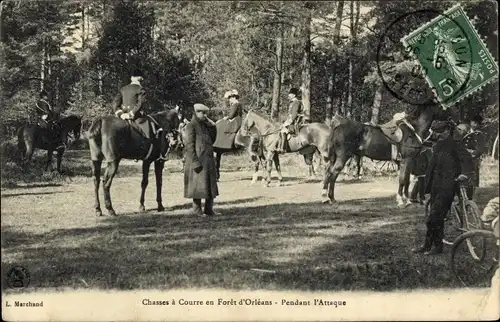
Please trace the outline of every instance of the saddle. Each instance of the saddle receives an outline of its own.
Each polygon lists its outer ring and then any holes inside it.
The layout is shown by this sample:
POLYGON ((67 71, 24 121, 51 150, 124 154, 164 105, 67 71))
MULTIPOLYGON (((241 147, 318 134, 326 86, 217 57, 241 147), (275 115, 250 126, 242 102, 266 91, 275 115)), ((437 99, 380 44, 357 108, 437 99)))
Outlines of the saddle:
MULTIPOLYGON (((126 120, 131 129, 149 141, 148 143, 149 145, 148 151, 146 155, 143 160, 149 159, 152 153, 155 146, 155 142, 159 139, 161 134, 163 130, 158 122, 154 118, 149 115, 142 113, 140 117, 134 120, 126 120)), ((138 162, 137 158, 135 161, 138 162)))
POLYGON ((400 143, 402 141, 403 137, 403 132, 401 128, 400 129, 400 124, 404 122, 397 120, 391 119, 390 121, 380 125, 376 125, 376 127, 379 127, 384 134, 386 136, 392 141, 396 143, 400 143))

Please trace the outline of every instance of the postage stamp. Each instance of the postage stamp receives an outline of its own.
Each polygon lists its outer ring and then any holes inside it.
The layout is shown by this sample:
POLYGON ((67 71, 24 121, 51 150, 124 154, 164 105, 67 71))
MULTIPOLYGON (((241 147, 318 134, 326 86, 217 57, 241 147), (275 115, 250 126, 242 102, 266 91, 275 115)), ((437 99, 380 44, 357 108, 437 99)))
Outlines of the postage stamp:
POLYGON ((485 85, 494 80, 499 74, 498 66, 461 6, 455 5, 442 14, 420 27, 401 39, 406 51, 411 53, 418 61, 426 80, 437 99, 444 108, 448 108, 469 95, 479 90, 485 85))

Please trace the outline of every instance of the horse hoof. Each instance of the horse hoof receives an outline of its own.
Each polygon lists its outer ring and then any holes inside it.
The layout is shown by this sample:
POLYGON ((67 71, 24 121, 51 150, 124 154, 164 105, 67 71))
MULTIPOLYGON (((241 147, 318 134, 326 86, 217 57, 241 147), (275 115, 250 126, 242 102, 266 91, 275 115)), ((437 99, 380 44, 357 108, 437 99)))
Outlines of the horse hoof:
POLYGON ((327 199, 323 199, 322 203, 325 204, 333 204, 337 202, 334 200, 332 200, 328 198, 327 199))
POLYGON ((165 211, 165 207, 163 205, 159 205, 161 206, 158 206, 157 210, 158 212, 162 212, 165 211))
POLYGON ((250 183, 250 185, 253 185, 257 182, 253 180, 252 180, 250 183))
POLYGON ((145 212, 146 210, 144 205, 140 205, 139 210, 139 212, 145 212))
POLYGON ((117 216, 116 212, 114 210, 110 210, 108 211, 109 215, 114 217, 117 216))
POLYGON ((321 196, 324 197, 328 196, 327 195, 327 190, 325 189, 323 190, 322 191, 321 196))
POLYGON ((102 211, 100 210, 96 210, 96 216, 101 217, 99 216, 103 216, 102 211))
POLYGON ((278 187, 282 186, 281 185, 281 182, 279 182, 275 185, 278 187))

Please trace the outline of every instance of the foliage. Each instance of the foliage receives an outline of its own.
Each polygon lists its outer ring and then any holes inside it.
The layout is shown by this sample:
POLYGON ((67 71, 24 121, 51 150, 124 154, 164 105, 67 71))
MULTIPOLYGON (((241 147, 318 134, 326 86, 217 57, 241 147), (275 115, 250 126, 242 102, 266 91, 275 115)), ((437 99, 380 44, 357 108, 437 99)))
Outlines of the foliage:
MULTIPOLYGON (((178 104, 189 107, 197 101, 225 110, 227 102, 223 99, 224 91, 238 89, 244 108, 256 108, 270 114, 274 75, 277 71, 281 79, 280 106, 281 119, 287 115, 287 92, 292 87, 300 87, 302 83, 303 60, 307 42, 311 41, 310 56, 311 83, 310 88, 311 117, 316 121, 323 121, 327 114, 325 108, 329 99, 328 82, 334 73, 332 100, 342 111, 352 111, 354 117, 365 122, 371 119, 373 98, 381 83, 376 68, 376 49, 382 33, 393 20, 409 11, 430 8, 440 11, 448 8, 454 3, 447 1, 401 3, 388 1, 360 2, 363 12, 358 21, 351 23, 350 19, 356 6, 345 1, 341 17, 336 16, 340 2, 232 1, 199 2, 83 1, 75 2, 3 2, 2 7, 1 61, 0 66, 2 87, 0 120, 4 134, 13 135, 15 126, 32 119, 34 103, 41 87, 49 90, 53 104, 66 113, 79 113, 87 121, 110 113, 110 101, 120 87, 127 83, 132 69, 141 67, 146 75, 144 85, 147 89, 150 110, 157 110, 178 104), (281 70, 277 70, 276 37, 283 35, 283 62, 281 70), (337 43, 332 35, 340 18, 342 33, 337 43), (356 29, 356 36, 349 32, 351 27, 356 29), (312 23, 306 24, 310 15, 312 23), (347 106, 350 97, 352 106, 347 106), (307 36, 308 27, 312 35, 307 36)), ((463 6, 493 54, 497 58, 496 4, 491 1, 463 1, 463 6)), ((466 117, 482 111, 491 123, 498 119, 496 82, 457 104, 456 110, 460 117, 466 117)), ((379 116, 381 122, 407 106, 383 90, 379 116)), ((408 66, 396 65, 399 72, 408 73, 408 66)))

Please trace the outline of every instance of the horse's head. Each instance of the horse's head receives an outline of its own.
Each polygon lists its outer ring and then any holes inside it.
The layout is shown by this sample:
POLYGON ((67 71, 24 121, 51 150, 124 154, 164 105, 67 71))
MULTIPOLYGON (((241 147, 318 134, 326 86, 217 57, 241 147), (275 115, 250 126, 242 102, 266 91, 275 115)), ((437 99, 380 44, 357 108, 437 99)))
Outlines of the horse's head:
POLYGON ((178 141, 179 126, 181 123, 179 116, 179 108, 176 107, 172 109, 160 112, 155 113, 151 115, 162 128, 168 140, 171 147, 177 145, 178 141))
POLYGON ((410 124, 412 124, 418 134, 422 137, 427 137, 430 128, 433 121, 438 120, 450 120, 450 114, 449 110, 442 109, 439 105, 434 104, 425 105, 413 106, 408 112, 406 117, 410 124))
POLYGON ((82 118, 76 115, 69 115, 69 116, 62 118, 60 121, 61 126, 63 130, 67 135, 71 135, 72 137, 71 141, 74 142, 78 141, 80 139, 81 135, 82 122, 82 118))
POLYGON ((255 120, 252 116, 253 112, 254 111, 250 110, 245 117, 242 122, 240 133, 244 136, 248 136, 250 135, 250 131, 255 125, 255 120))

